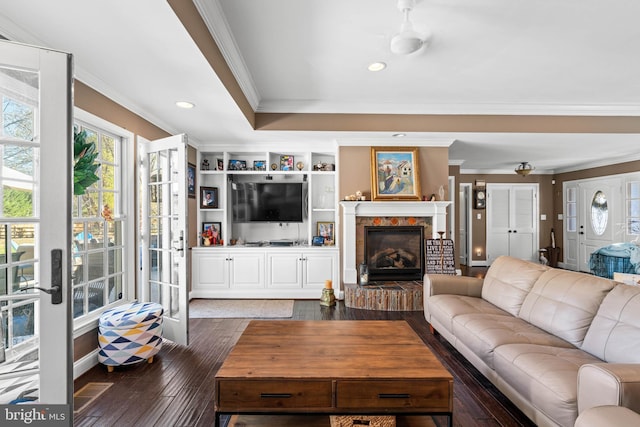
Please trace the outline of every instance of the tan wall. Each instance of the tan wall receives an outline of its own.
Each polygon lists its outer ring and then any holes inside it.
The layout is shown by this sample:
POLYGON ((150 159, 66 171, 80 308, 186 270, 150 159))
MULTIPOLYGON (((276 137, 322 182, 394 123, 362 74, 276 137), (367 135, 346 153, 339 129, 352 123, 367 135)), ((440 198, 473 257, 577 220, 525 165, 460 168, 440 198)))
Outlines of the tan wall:
MULTIPOLYGON (((74 83, 74 105, 79 108, 95 115, 116 125, 134 133, 137 138, 138 135, 150 140, 152 140, 169 136, 170 134, 154 125, 118 104, 81 82, 76 80, 74 83)), ((98 347, 97 336, 97 328, 75 339, 74 340, 74 363, 98 347)), ((135 147, 136 141, 128 141, 134 145, 134 152, 136 151, 135 147)), ((132 194, 136 197, 137 193, 134 187, 132 194)), ((136 256, 137 252, 136 252, 131 256, 136 256)))
MULTIPOLYGON (((360 190, 366 195, 367 199, 371 201, 371 147, 367 146, 350 147, 342 146, 339 150, 339 175, 338 194, 341 199, 360 190)), ((419 147, 419 168, 421 191, 423 195, 437 194, 439 186, 443 185, 448 192, 448 147, 419 147)))
MULTIPOLYGON (((339 173, 338 194, 341 199, 360 190, 366 195, 367 200, 371 200, 371 146, 341 146, 338 151, 339 161, 339 173)), ((448 147, 419 147, 420 184, 423 195, 437 194, 441 184, 448 193, 448 147)), ((341 249, 343 251, 343 242, 342 229, 339 229, 339 238, 341 249)))

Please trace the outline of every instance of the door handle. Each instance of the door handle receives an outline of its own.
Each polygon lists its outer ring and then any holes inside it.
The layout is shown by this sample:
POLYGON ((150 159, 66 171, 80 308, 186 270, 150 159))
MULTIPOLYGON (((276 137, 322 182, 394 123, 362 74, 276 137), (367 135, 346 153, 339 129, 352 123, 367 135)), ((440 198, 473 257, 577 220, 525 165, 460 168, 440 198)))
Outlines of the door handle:
POLYGON ((517 230, 513 230, 513 233, 517 233, 517 230))
POLYGON ((48 289, 36 286, 31 287, 21 288, 20 291, 24 291, 34 289, 36 289, 51 295, 51 303, 56 305, 62 303, 62 249, 53 249, 51 252, 51 270, 52 274, 51 281, 52 286, 48 289))
POLYGON ((181 252, 182 256, 184 256, 184 231, 180 231, 180 235, 178 239, 179 240, 174 240, 173 244, 177 244, 178 245, 171 248, 176 251, 181 252))

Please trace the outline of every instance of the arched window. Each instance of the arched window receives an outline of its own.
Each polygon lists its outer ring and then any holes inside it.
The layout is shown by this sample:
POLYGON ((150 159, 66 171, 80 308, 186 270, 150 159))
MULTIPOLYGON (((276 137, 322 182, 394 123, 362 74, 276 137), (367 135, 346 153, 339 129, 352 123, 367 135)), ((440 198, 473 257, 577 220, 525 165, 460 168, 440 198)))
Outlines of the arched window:
POLYGON ((591 204, 591 223, 593 231, 596 235, 600 235, 604 234, 607 226, 608 218, 608 207, 606 195, 601 191, 597 191, 594 195, 591 204))

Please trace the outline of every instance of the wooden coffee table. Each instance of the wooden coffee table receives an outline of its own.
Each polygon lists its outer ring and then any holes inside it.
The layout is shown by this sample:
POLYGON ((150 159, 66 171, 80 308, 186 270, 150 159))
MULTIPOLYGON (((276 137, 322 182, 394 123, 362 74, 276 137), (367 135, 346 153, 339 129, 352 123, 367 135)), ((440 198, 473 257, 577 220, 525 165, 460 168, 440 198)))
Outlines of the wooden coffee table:
POLYGON ((329 414, 342 415, 355 414, 382 415, 446 415, 451 427, 453 404, 453 378, 405 321, 329 321, 253 320, 247 327, 217 373, 215 379, 215 426, 219 427, 221 414, 329 414))

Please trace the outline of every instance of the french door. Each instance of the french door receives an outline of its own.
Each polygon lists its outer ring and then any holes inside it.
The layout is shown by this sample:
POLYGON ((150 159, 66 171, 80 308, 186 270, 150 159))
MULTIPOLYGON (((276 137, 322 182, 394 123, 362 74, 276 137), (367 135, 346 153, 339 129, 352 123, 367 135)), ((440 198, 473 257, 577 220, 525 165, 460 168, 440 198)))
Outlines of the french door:
POLYGON ((164 307, 163 328, 163 337, 182 345, 188 345, 188 281, 186 249, 188 245, 186 229, 187 219, 187 203, 186 156, 187 140, 185 135, 178 135, 154 141, 140 141, 137 148, 140 154, 141 222, 141 296, 142 300, 160 303, 164 307))
POLYGON ((0 413, 0 425, 4 425, 17 414, 32 409, 29 402, 37 402, 38 417, 46 417, 47 425, 71 425, 73 388, 71 299, 70 282, 71 215, 72 101, 72 55, 4 41, 0 41, 0 91, 2 98, 2 109, 0 135, 0 364, 0 404, 7 405, 0 413), (24 405, 18 406, 9 405, 18 402, 24 405))

